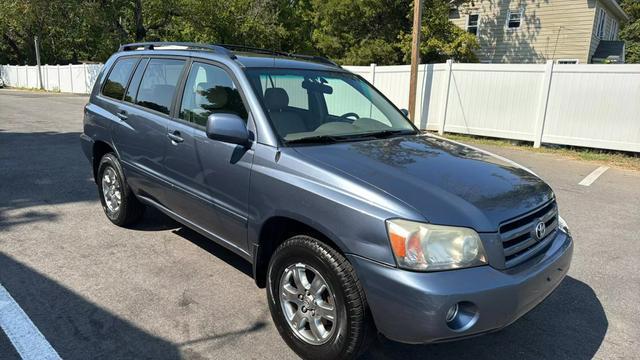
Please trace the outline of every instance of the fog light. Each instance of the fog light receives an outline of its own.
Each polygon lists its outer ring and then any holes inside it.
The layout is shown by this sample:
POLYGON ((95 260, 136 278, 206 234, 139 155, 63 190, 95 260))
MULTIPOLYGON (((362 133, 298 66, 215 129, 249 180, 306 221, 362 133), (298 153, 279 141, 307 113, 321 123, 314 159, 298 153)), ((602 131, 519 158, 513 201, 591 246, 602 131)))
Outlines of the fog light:
POLYGON ((446 315, 446 322, 449 323, 455 319, 455 318, 458 314, 459 309, 459 305, 457 303, 450 308, 449 309, 446 315))
POLYGON ((467 301, 463 301, 455 304, 448 309, 446 315, 446 325, 452 330, 458 332, 466 331, 475 325, 479 317, 478 307, 472 303, 467 301))

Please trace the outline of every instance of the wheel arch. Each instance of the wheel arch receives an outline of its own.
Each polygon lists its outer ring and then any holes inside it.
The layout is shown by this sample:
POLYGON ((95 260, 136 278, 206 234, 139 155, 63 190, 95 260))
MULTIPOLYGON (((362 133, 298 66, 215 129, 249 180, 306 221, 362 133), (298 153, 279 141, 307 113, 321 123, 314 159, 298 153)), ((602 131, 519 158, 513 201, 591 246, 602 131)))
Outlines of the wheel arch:
POLYGON ((103 156, 108 153, 114 153, 117 157, 117 154, 113 146, 107 142, 99 140, 96 140, 93 145, 92 152, 92 168, 94 179, 97 183, 97 175, 98 167, 103 156))
POLYGON ((318 239, 330 246, 343 255, 346 253, 329 231, 319 226, 313 224, 313 222, 288 215, 276 215, 267 219, 260 228, 256 244, 254 244, 253 259, 253 273, 255 281, 258 287, 263 288, 266 286, 266 277, 268 265, 271 258, 278 246, 291 237, 297 235, 307 235, 318 239))

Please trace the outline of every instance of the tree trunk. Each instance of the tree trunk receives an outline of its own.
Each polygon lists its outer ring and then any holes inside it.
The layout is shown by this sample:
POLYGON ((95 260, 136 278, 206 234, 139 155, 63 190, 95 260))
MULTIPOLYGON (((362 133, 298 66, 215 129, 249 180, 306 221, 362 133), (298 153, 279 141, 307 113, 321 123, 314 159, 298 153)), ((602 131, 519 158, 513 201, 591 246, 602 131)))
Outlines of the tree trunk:
POLYGON ((136 0, 135 3, 134 15, 135 21, 135 41, 143 41, 146 35, 146 30, 143 23, 142 4, 141 0, 136 0))

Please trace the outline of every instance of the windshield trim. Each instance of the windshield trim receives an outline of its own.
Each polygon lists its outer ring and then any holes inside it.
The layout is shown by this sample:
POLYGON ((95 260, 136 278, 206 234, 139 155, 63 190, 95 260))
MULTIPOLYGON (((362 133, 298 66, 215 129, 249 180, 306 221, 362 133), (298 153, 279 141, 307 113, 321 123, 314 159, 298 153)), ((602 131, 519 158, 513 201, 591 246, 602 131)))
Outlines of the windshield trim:
MULTIPOLYGON (((293 72, 300 71, 305 71, 323 74, 335 74, 343 76, 348 75, 354 76, 366 84, 385 101, 408 123, 413 130, 413 134, 410 134, 407 128, 407 134, 400 135, 416 135, 420 133, 420 129, 408 118, 402 112, 388 97, 366 79, 360 75, 342 68, 339 69, 325 70, 299 68, 266 66, 261 66, 259 67, 246 67, 243 70, 247 79, 251 85, 251 91, 254 91, 257 98, 268 122, 271 130, 274 135, 280 147, 294 147, 300 145, 309 145, 307 144, 291 144, 281 136, 277 132, 264 103, 263 96, 257 93, 252 83, 252 73, 258 72, 284 71, 289 70, 293 72)), ((340 142, 361 141, 357 138, 352 140, 346 140, 340 142)))

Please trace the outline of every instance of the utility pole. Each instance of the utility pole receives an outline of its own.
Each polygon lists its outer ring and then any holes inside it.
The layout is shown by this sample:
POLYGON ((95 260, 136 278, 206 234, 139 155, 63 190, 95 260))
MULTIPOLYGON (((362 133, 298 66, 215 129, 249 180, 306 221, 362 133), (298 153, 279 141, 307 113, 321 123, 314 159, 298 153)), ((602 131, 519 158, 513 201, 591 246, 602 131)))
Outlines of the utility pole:
POLYGON ((412 42, 411 63, 410 78, 409 101, 409 117, 412 121, 416 121, 415 117, 417 82, 418 65, 420 62, 420 46, 421 24, 423 0, 414 0, 414 13, 412 35, 412 42))
POLYGON ((38 37, 36 35, 34 38, 36 57, 38 76, 38 85, 39 89, 43 89, 42 75, 41 72, 41 65, 39 47, 38 37))

